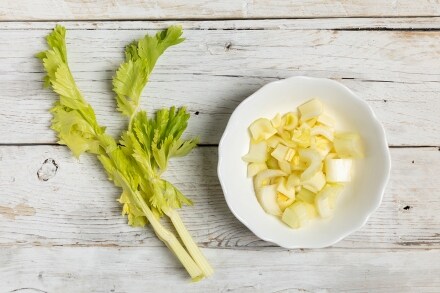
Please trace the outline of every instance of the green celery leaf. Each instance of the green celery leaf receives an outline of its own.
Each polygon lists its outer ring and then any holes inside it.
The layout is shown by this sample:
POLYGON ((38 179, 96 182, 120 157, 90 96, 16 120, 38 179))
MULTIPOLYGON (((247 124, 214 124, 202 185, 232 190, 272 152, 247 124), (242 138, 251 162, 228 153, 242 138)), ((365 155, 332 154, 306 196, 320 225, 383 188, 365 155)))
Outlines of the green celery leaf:
POLYGON ((169 47, 178 44, 184 40, 181 36, 182 32, 181 26, 172 26, 167 29, 152 36, 147 35, 138 41, 133 42, 127 46, 125 51, 126 61, 122 63, 113 78, 113 89, 116 94, 117 109, 125 116, 132 117, 139 105, 139 100, 143 89, 148 81, 149 76, 161 54, 169 47))

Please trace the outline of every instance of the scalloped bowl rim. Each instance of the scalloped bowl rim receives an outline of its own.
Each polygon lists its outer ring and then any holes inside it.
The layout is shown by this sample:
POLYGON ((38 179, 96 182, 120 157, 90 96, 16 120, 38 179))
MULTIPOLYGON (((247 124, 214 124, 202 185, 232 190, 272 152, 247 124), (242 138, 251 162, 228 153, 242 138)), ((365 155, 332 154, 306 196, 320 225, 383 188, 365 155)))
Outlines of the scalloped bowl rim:
MULTIPOLYGON (((266 84, 240 103, 236 108, 230 117, 224 132, 220 140, 218 152, 218 166, 217 170, 219 179, 227 204, 234 216, 258 237, 263 240, 274 243, 282 247, 291 249, 296 248, 320 248, 330 246, 338 242, 352 233, 364 226, 370 217, 377 209, 380 205, 382 201, 385 189, 389 180, 391 168, 391 159, 384 128, 369 105, 346 86, 336 81, 325 78, 318 78, 302 76, 294 76, 289 78, 283 79, 266 84), (225 143, 232 131, 233 123, 237 118, 238 113, 250 105, 259 94, 271 87, 282 86, 284 83, 297 82, 297 81, 314 82, 318 84, 322 82, 335 86, 352 98, 356 99, 359 104, 363 106, 368 113, 370 119, 367 123, 371 123, 371 127, 376 127, 379 134, 376 140, 383 152, 384 157, 383 166, 380 167, 384 169, 383 179, 377 187, 378 190, 374 202, 368 211, 364 212, 358 220, 350 227, 341 232, 337 233, 328 239, 305 244, 304 243, 280 239, 276 239, 270 235, 270 231, 265 230, 253 225, 252 220, 246 219, 242 216, 242 209, 239 209, 233 204, 234 198, 226 183, 226 179, 227 175, 223 173, 223 168, 227 168, 224 163, 225 153, 224 155, 225 143)), ((285 225, 278 218, 281 225, 285 225)), ((308 229, 306 227, 301 229, 308 229)))

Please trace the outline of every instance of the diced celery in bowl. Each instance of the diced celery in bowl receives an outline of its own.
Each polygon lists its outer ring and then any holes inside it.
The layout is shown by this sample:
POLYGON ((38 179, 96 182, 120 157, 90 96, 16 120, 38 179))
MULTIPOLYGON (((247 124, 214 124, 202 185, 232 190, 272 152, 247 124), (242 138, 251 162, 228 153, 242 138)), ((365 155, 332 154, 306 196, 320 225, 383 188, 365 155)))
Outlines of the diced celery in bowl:
POLYGON ((249 127, 251 138, 248 153, 242 158, 248 165, 247 176, 253 178, 253 185, 258 201, 266 213, 276 216, 288 226, 294 229, 306 227, 309 222, 317 218, 328 218, 338 211, 337 199, 342 192, 345 184, 351 181, 353 160, 361 160, 364 155, 362 140, 359 134, 354 132, 342 132, 335 129, 335 118, 325 112, 324 105, 315 97, 289 112, 276 114, 272 119, 260 118, 254 121, 249 127))
POLYGON ((318 248, 332 245, 362 227, 371 215, 380 205, 390 173, 390 156, 384 129, 367 102, 342 84, 331 79, 297 76, 268 83, 243 101, 233 112, 220 141, 218 151, 218 177, 228 206, 236 218, 260 238, 286 248, 318 248))

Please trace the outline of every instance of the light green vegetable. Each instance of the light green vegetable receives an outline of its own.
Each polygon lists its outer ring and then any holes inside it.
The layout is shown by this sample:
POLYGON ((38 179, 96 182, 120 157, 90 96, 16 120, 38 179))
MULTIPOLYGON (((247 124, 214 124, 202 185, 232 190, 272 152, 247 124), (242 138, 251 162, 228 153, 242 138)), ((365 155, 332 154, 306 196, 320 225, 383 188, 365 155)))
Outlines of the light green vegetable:
POLYGON ((315 200, 315 198, 316 194, 309 190, 305 188, 303 188, 297 193, 296 198, 299 200, 312 204, 314 204, 315 200))
POLYGON ((311 135, 314 136, 320 135, 326 138, 330 141, 333 141, 334 139, 334 130, 331 128, 326 126, 320 125, 322 126, 314 126, 311 130, 311 135))
POLYGON ((326 180, 329 182, 347 182, 351 181, 351 175, 352 159, 341 159, 327 158, 325 161, 325 166, 326 180))
POLYGON ((53 32, 47 36, 48 50, 38 54, 46 70, 45 85, 50 86, 60 97, 51 110, 53 115, 52 129, 56 131, 60 143, 68 146, 77 158, 85 152, 96 154, 114 185, 123 188, 119 201, 123 206, 123 214, 127 215, 129 224, 133 226, 143 226, 150 223, 156 234, 174 253, 194 280, 199 280, 214 273, 212 269, 196 245, 183 224, 176 210, 184 204, 188 205, 192 203, 171 183, 161 178, 162 173, 166 170, 169 158, 185 156, 197 145, 197 138, 188 140, 180 138, 187 126, 189 115, 184 108, 176 109, 175 107, 159 110, 155 116, 148 117, 145 111, 138 111, 141 93, 158 58, 167 48, 183 41, 181 27, 173 26, 153 36, 147 36, 127 46, 125 53, 126 59, 117 71, 113 81, 118 110, 130 120, 128 130, 123 133, 119 144, 105 132, 105 127, 98 124, 92 107, 87 103, 76 85, 68 65, 65 38, 65 28, 57 25, 53 32), (186 247, 186 251, 173 233, 164 227, 158 219, 164 214, 168 216, 186 247))
POLYGON ((287 187, 287 182, 285 178, 283 177, 281 177, 281 181, 280 179, 277 186, 277 192, 278 192, 291 199, 295 199, 295 191, 294 187, 287 187))
POLYGON ((321 115, 323 111, 323 107, 322 103, 318 100, 316 99, 312 99, 297 107, 300 113, 300 120, 302 121, 306 121, 313 118, 317 117, 321 115))
POLYGON ((267 142, 265 141, 260 141, 262 142, 255 143, 251 143, 250 146, 248 154, 244 155, 242 159, 247 162, 252 163, 264 163, 267 159, 268 154, 267 153, 267 142))
POLYGON ((277 216, 281 215, 281 210, 277 202, 277 185, 273 184, 275 185, 267 185, 260 188, 256 189, 256 194, 259 201, 264 210, 268 213, 277 216))
POLYGON ((261 204, 267 212, 277 216, 282 211, 282 220, 292 228, 302 227, 309 220, 317 215, 317 208, 321 218, 330 217, 333 213, 338 196, 344 187, 340 184, 351 181, 351 172, 352 160, 363 156, 361 140, 357 133, 335 133, 334 128, 336 124, 334 119, 323 112, 323 105, 318 99, 312 99, 299 106, 298 112, 290 111, 282 116, 278 113, 272 120, 261 118, 254 121, 249 127, 252 137, 249 153, 242 159, 248 163, 248 177, 254 176, 254 188, 261 204), (259 144, 265 146, 258 149, 259 144))
POLYGON ((247 177, 252 177, 259 173, 259 172, 267 169, 267 167, 266 163, 250 163, 249 165, 248 163, 248 168, 247 177))
POLYGON ((280 177, 288 175, 284 172, 280 170, 271 169, 267 169, 260 172, 254 177, 254 186, 255 190, 261 188, 262 186, 267 185, 270 180, 271 179, 275 177, 280 177))
POLYGON ((289 207, 285 209, 282 215, 282 221, 288 225, 293 228, 299 228, 306 225, 309 221, 315 217, 315 211, 314 206, 306 202, 296 201, 289 207))
POLYGON ((261 141, 262 140, 266 140, 276 133, 277 131, 273 126, 271 121, 265 118, 260 118, 255 121, 250 125, 249 130, 251 134, 253 139, 257 142, 261 141))
POLYGON ((326 183, 325 175, 324 175, 322 171, 318 171, 320 172, 315 173, 315 175, 306 181, 303 181, 302 184, 304 188, 306 188, 315 193, 319 191, 323 188, 326 183))
POLYGON ((334 141, 334 147, 339 157, 344 158, 362 158, 364 157, 362 141, 358 133, 345 132, 347 133, 336 133, 334 141))
POLYGON ((300 177, 302 181, 306 181, 313 177, 320 169, 322 162, 322 158, 318 151, 310 148, 308 149, 300 149, 299 152, 299 157, 301 161, 306 162, 307 166, 307 167, 301 175, 300 177))
POLYGON ((332 216, 333 214, 336 200, 342 191, 342 186, 333 186, 328 184, 316 195, 315 199, 315 203, 317 210, 319 214, 322 218, 327 218, 332 216))
POLYGON ((335 124, 336 124, 334 119, 328 115, 323 113, 317 118, 317 122, 318 122, 324 125, 334 128, 335 124))

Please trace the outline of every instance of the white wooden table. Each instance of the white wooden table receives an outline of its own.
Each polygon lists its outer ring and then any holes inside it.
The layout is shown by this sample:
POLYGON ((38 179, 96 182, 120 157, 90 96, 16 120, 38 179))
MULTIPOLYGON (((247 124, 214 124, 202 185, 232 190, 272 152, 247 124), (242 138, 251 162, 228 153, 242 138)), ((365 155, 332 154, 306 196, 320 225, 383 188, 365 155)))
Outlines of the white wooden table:
POLYGON ((0 2, 0 292, 328 292, 440 292, 440 3, 427 0, 378 1, 320 1, 242 0, 216 1, 194 0, 185 4, 170 0, 146 1, 38 1, 25 0, 0 2), (386 128, 392 157, 392 175, 382 205, 361 230, 329 248, 286 250, 260 240, 235 219, 227 207, 216 174, 217 144, 230 114, 243 99, 266 83, 294 75, 304 75, 336 79, 351 88, 371 105, 386 128), (186 42, 169 50, 158 63, 143 99, 143 105, 151 110, 172 105, 187 105, 192 114, 189 132, 201 136, 201 146, 189 156, 173 164, 167 175, 195 202, 195 207, 182 209, 182 218, 217 271, 212 278, 194 284, 189 282, 187 274, 150 229, 132 229, 120 214, 120 206, 116 201, 119 191, 109 182, 95 159, 86 155, 79 160, 73 159, 66 147, 57 145, 54 134, 49 128, 50 115, 48 111, 56 96, 42 87, 43 72, 39 61, 32 56, 45 48, 44 37, 58 21, 68 28, 69 57, 73 73, 88 100, 96 110, 99 121, 116 134, 125 126, 115 107, 109 81, 122 58, 123 47, 131 40, 178 22, 184 26, 186 42))

